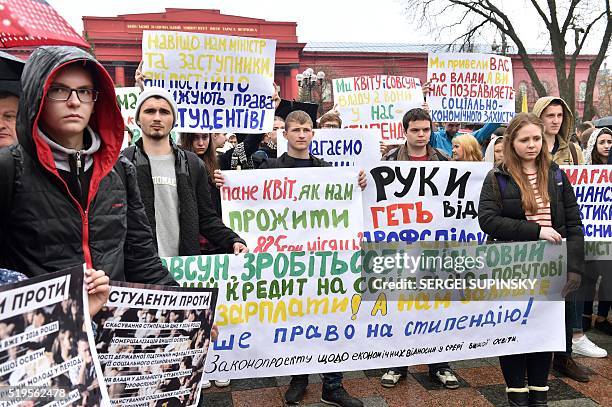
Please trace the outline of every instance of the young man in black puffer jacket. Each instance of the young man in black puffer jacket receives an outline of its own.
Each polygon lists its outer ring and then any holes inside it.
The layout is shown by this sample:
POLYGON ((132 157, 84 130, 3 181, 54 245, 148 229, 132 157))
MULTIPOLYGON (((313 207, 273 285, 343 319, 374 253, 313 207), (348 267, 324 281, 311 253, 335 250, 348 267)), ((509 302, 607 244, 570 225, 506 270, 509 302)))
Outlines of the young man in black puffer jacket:
POLYGON ((85 263, 87 267, 102 270, 113 280, 158 284, 177 285, 157 256, 150 229, 139 194, 134 167, 125 160, 117 161, 123 138, 123 120, 116 102, 113 81, 102 66, 89 54, 75 47, 41 47, 34 51, 26 63, 22 77, 22 92, 16 125, 19 144, 0 151, 0 238, 4 241, 0 248, 0 266, 21 272, 29 277, 41 275, 85 263))

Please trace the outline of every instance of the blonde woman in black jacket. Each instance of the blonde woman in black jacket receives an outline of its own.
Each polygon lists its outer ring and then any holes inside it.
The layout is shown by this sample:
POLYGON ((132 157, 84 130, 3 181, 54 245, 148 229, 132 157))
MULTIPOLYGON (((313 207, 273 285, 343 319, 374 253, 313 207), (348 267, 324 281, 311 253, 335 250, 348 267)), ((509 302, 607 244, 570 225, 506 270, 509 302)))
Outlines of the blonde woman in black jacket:
MULTIPOLYGON (((579 288, 584 261, 584 239, 580 214, 573 189, 567 177, 551 159, 543 135, 543 124, 537 116, 527 113, 519 113, 510 123, 505 133, 504 160, 487 175, 482 188, 479 207, 479 221, 481 229, 495 241, 528 241, 545 240, 560 244, 563 238, 567 238, 568 256, 568 282, 564 289, 564 295, 579 288)), ((508 399, 511 406, 547 406, 547 379, 552 358, 552 352, 539 352, 500 356, 500 365, 506 382, 508 399), (526 372, 528 384, 525 388, 526 372)))

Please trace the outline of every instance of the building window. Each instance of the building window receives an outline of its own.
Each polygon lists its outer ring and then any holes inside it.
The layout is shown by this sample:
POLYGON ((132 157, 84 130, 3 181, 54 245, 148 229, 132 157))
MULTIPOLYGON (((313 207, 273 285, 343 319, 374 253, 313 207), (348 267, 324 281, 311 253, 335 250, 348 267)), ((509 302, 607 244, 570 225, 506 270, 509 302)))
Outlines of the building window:
POLYGON ((583 102, 585 101, 586 91, 587 85, 586 81, 581 81, 579 85, 578 97, 578 101, 583 102))
POLYGON ((332 83, 331 81, 327 81, 323 83, 322 96, 322 102, 331 102, 332 100, 332 83))

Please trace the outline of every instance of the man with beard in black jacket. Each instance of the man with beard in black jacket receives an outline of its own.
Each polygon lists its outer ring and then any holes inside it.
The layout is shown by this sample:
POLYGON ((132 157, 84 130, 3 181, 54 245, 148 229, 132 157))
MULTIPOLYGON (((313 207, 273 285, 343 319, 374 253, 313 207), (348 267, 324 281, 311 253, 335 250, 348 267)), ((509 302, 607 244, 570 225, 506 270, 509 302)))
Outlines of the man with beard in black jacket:
POLYGON ((123 121, 116 102, 113 82, 107 72, 90 54, 73 47, 41 47, 34 51, 26 63, 22 77, 22 93, 16 124, 19 144, 0 151, 0 236, 4 242, 0 246, 0 265, 34 277, 84 263, 89 267, 102 270, 113 280, 159 284, 177 284, 161 263, 154 246, 151 231, 138 190, 134 167, 124 159, 117 162, 123 138, 123 121))
POLYGON ((139 187, 146 212, 160 256, 164 257, 200 255, 199 233, 216 246, 235 254, 248 252, 245 241, 225 225, 213 209, 209 188, 206 167, 196 154, 178 148, 169 135, 177 120, 177 107, 172 95, 164 88, 148 87, 139 95, 136 105, 135 119, 142 131, 142 138, 135 144, 122 152, 136 167, 139 187))

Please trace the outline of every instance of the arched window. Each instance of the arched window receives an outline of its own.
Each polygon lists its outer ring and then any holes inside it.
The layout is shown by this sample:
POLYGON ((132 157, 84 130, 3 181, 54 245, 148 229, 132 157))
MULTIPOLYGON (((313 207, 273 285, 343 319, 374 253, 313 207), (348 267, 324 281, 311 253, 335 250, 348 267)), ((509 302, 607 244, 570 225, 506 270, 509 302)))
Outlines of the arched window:
POLYGON ((519 87, 519 92, 522 94, 520 95, 527 94, 527 88, 528 90, 527 83, 525 81, 521 81, 519 87))
POLYGON ((322 86, 322 102, 330 102, 333 100, 332 97, 332 82, 330 81, 325 81, 322 86))
POLYGON ((581 81, 579 85, 578 97, 578 101, 583 102, 584 102, 586 94, 586 91, 587 85, 586 81, 581 81))

